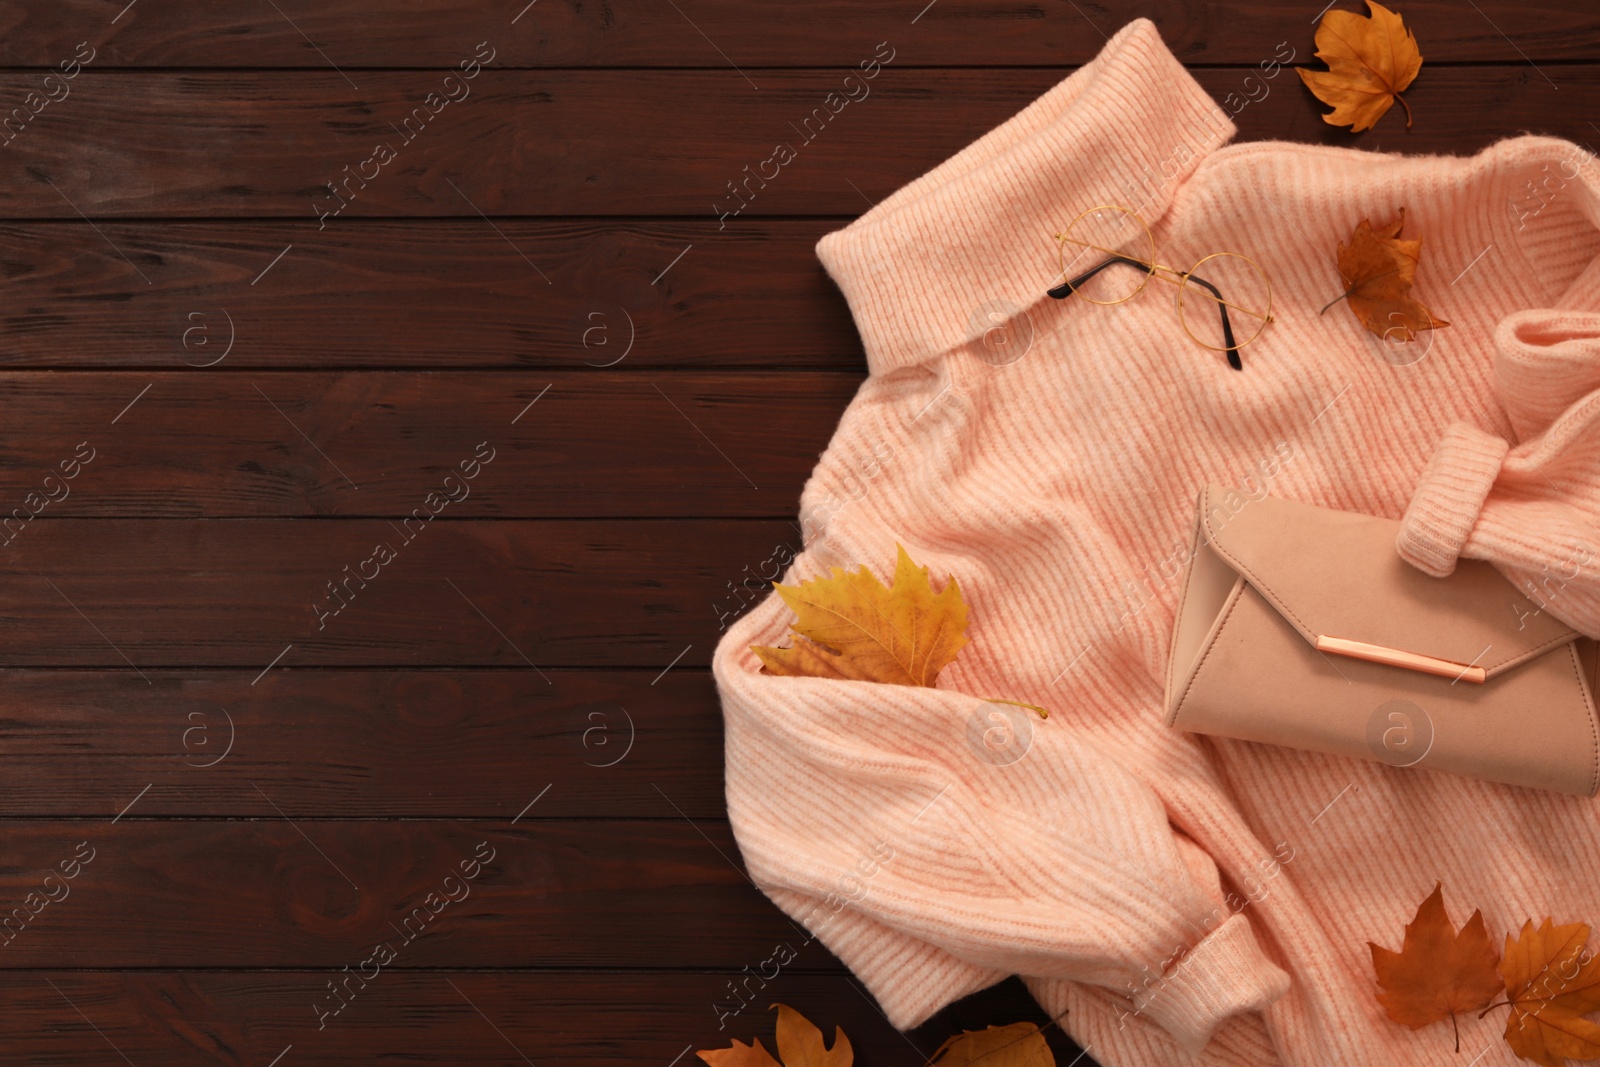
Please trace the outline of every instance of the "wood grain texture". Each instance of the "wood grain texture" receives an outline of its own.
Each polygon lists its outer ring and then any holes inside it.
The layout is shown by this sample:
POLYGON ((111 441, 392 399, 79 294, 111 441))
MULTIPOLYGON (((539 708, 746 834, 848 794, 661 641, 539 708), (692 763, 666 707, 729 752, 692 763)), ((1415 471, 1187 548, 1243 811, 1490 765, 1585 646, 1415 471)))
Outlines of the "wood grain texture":
MULTIPOLYGON (((906 1036, 894 1031, 851 978, 805 972, 801 958, 758 991, 762 996, 736 1014, 718 1015, 712 1005, 730 1002, 725 985, 735 974, 703 971, 661 973, 616 971, 581 973, 418 971, 382 972, 344 1011, 319 1030, 314 998, 336 974, 308 969, 251 974, 178 971, 92 973, 74 972, 0 973, 0 991, 11 1008, 0 1021, 0 1062, 31 1067, 64 1067, 123 1062, 193 1067, 221 1064, 265 1067, 292 1045, 277 1067, 365 1063, 472 1064, 476 1067, 516 1067, 552 1063, 599 1067, 667 1066, 688 1047, 727 1047, 731 1038, 773 1045, 771 999, 807 1007, 830 1036, 834 1025, 845 1028, 860 1064, 919 1064, 957 1027, 978 1029, 994 1018, 1048 1022, 1019 981, 1009 980, 949 1009, 906 1036)), ((1060 1064, 1085 1067, 1068 1041, 1054 1028, 1048 1032, 1060 1064)), ((700 1064, 690 1053, 677 1063, 700 1064)))
POLYGON ((843 373, 699 373, 663 375, 592 369, 584 371, 461 373, 12 373, 0 378, 0 409, 7 431, 0 443, 0 518, 25 503, 30 491, 57 495, 39 514, 53 518, 99 516, 407 516, 450 477, 448 517, 780 516, 793 514, 818 452, 860 383, 859 375, 843 373), (86 440, 95 453, 76 479, 43 483, 86 440), (486 440, 495 457, 470 479, 460 466, 486 440))
MULTIPOLYGON (((1240 135, 1385 151, 1466 153, 1525 129, 1597 142, 1600 12, 1581 0, 1407 0, 1403 13, 1428 60, 1408 99, 1418 119, 1409 134, 1396 114, 1361 137, 1330 127, 1291 71, 1263 82, 1258 64, 1289 48, 1310 64, 1314 12, 1243 0, 1050 3, 1021 0, 587 2, 583 0, 216 1, 182 10, 147 0, 57 0, 0 6, 0 583, 6 765, 0 924, 0 1064, 677 1064, 696 1062, 690 1050, 771 1033, 771 999, 847 1030, 862 1064, 919 1063, 954 1030, 1043 1017, 1016 979, 954 1005, 911 1035, 897 1035, 853 977, 749 885, 725 815, 721 716, 707 662, 717 641, 798 546, 797 493, 864 370, 848 308, 814 257, 815 242, 1033 101, 1134 16, 1150 16, 1209 93, 1239 114, 1240 135), (345 979, 483 840, 496 859, 336 1016, 318 1021, 328 981, 345 979), (797 128, 882 41, 895 52, 862 98, 807 134, 797 128), (482 40, 495 54, 464 99, 396 130, 482 40), (729 985, 782 942, 800 956, 720 1029, 729 985), (83 840, 96 850, 66 898, 42 907, 29 895, 83 840), (783 141, 797 153, 741 210, 730 188, 783 141), (326 585, 360 569, 380 540, 396 551, 334 616, 326 585), (443 476, 487 441, 497 450, 462 499, 442 505, 443 476), (382 142, 398 153, 340 203, 329 191, 382 142), (59 500, 44 479, 85 440, 97 450, 59 500), (47 106, 45 76, 83 47, 94 57, 47 106), (397 517, 436 505, 438 517, 402 535, 397 517)), ((1058 1063, 1093 1066, 1057 1031, 1058 1063)))
POLYGON ((147 787, 135 810, 140 817, 261 817, 260 787, 288 817, 512 819, 548 785, 527 818, 635 818, 725 820, 720 711, 709 671, 679 666, 661 676, 659 669, 546 672, 549 682, 530 670, 347 671, 278 670, 252 687, 257 672, 147 671, 149 686, 124 671, 8 671, 0 743, 7 755, 5 817, 108 817, 147 787))
MULTIPOLYGON (((830 116, 824 98, 843 84, 840 69, 766 71, 756 92, 730 71, 481 71, 462 101, 447 105, 408 142, 397 127, 441 81, 438 71, 368 72, 357 92, 333 72, 148 73, 82 72, 68 98, 43 110, 2 151, 16 179, 0 186, 0 217, 262 217, 298 219, 307 234, 371 216, 687 216, 717 224, 741 202, 728 187, 787 142, 796 154, 764 187, 752 183, 742 215, 727 220, 728 230, 758 216, 807 214, 854 215, 938 163, 1029 103, 1066 74, 1061 69, 921 70, 888 66, 867 87, 871 94, 830 116), (139 123, 161 128, 163 137, 133 140, 119 134, 139 123), (386 164, 373 161, 380 143, 396 153, 386 164), (803 127, 817 108, 826 124, 803 127), (348 201, 325 187, 340 182, 348 201)), ((1418 120, 1409 133, 1396 115, 1359 137, 1323 123, 1320 106, 1290 71, 1279 71, 1261 99, 1238 110, 1239 140, 1271 138, 1414 153, 1473 151, 1513 131, 1529 129, 1592 142, 1597 136, 1585 117, 1600 106, 1600 66, 1537 69, 1521 64, 1427 69, 1406 95, 1418 120)), ((1197 70, 1199 82, 1218 100, 1254 89, 1255 66, 1197 70)), ((122 269, 130 285, 152 286, 167 267, 132 241, 122 269)), ((0 74, 0 100, 33 90, 38 74, 0 74)), ((104 231, 115 245, 121 230, 104 231)))
MULTIPOLYGON (((387 967, 576 967, 657 966, 738 968, 759 963, 786 937, 797 950, 808 935, 765 900, 737 866, 738 851, 726 822, 686 822, 662 799, 663 819, 646 821, 523 819, 519 822, 287 820, 273 807, 281 798, 254 789, 255 821, 142 820, 134 810, 113 825, 110 817, 135 797, 107 797, 108 817, 94 821, 31 820, 6 825, 7 864, 0 872, 0 917, 11 916, 0 969, 59 967, 357 967, 386 938, 396 954, 387 967), (77 857, 77 876, 44 880, 77 857), (55 893, 54 902, 30 901, 29 893, 55 893)), ((538 792, 531 786, 508 800, 513 814, 538 792)))
POLYGON ((138 670, 165 666, 511 666, 538 672, 538 667, 706 665, 721 631, 719 613, 745 604, 797 528, 787 521, 420 521, 409 544, 390 520, 34 520, 0 550, 0 666, 101 666, 128 669, 127 685, 146 685, 138 670), (375 567, 375 545, 391 545, 395 558, 375 567), (735 600, 733 582, 753 592, 735 600))
MULTIPOLYGON (((118 17, 128 0, 58 0, 50 5, 13 5, 0 18, 0 64, 50 67, 86 38, 103 48, 107 65, 154 67, 300 67, 447 66, 456 63, 461 42, 495 41, 505 66, 777 66, 854 64, 861 49, 885 37, 907 50, 907 62, 933 66, 1079 64, 1092 57, 1108 36, 1134 17, 1152 17, 1177 55, 1187 63, 1252 63, 1288 34, 1309 38, 1315 7, 1290 15, 1279 7, 1250 0, 1093 2, 1070 6, 1012 0, 940 0, 936 3, 832 0, 797 5, 767 0, 701 0, 676 11, 669 5, 586 4, 578 0, 495 0, 421 0, 377 18, 362 0, 277 0, 278 10, 249 0, 215 0, 178 18, 147 0, 118 17)), ((1479 0, 1470 8, 1445 0, 1409 0, 1403 12, 1433 62, 1502 60, 1513 53, 1501 29, 1533 60, 1590 58, 1600 50, 1600 18, 1580 0, 1479 0)))
POLYGON ((103 222, 99 231, 81 221, 0 223, 0 275, 9 298, 0 303, 0 366, 193 368, 225 371, 246 367, 545 367, 585 370, 730 365, 768 367, 863 367, 862 348, 845 302, 814 255, 816 240, 850 219, 746 220, 719 232, 715 220, 539 221, 345 219, 321 231, 299 220, 207 222, 103 222), (138 263, 150 285, 117 253, 119 247, 138 263))

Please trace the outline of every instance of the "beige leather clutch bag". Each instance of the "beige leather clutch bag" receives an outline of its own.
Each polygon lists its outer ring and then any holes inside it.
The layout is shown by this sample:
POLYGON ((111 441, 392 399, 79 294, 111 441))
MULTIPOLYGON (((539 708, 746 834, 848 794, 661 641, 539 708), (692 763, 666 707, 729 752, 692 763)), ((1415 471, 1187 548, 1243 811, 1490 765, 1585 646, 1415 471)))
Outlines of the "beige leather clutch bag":
POLYGON ((1600 727, 1593 695, 1598 679, 1596 645, 1534 603, 1488 563, 1464 560, 1448 578, 1433 578, 1403 562, 1395 549, 1398 521, 1266 497, 1256 498, 1213 485, 1202 491, 1192 555, 1180 595, 1166 682, 1167 724, 1183 730, 1456 773, 1503 783, 1593 797, 1600 788, 1600 727))

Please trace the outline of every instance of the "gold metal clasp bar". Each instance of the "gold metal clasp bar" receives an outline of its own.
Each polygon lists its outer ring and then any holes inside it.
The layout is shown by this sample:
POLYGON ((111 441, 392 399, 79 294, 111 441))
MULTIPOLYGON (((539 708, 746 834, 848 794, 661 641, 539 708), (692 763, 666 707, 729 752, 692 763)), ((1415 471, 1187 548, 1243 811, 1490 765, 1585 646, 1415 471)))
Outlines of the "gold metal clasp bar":
POLYGON ((1413 670, 1483 685, 1487 680, 1486 670, 1481 667, 1348 639, 1318 635, 1314 646, 1321 651, 1413 670))

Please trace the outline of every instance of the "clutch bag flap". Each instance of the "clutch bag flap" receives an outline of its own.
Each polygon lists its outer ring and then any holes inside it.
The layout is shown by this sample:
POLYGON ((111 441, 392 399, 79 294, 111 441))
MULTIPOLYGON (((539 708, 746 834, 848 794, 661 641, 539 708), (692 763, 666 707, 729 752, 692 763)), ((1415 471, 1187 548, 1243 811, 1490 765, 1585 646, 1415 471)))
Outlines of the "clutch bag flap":
POLYGON ((1451 576, 1436 579, 1406 564, 1395 550, 1398 520, 1328 509, 1272 497, 1251 498, 1228 488, 1209 486, 1200 493, 1193 551, 1180 598, 1166 680, 1167 721, 1180 729, 1409 765, 1421 765, 1494 780, 1590 796, 1600 789, 1600 730, 1592 694, 1597 664, 1594 643, 1534 603, 1488 563, 1463 560, 1451 576))

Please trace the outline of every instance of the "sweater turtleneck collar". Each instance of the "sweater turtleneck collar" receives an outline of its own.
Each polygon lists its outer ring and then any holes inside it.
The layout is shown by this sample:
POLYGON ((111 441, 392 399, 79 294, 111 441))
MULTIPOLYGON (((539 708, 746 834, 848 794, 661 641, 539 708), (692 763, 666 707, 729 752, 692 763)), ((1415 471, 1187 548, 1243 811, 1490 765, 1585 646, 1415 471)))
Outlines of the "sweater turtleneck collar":
POLYGON ((1176 191, 1206 156, 1234 135, 1234 123, 1167 48, 1151 20, 1137 18, 1118 32, 1096 57, 1010 119, 933 170, 896 191, 849 226, 822 238, 816 252, 851 305, 874 375, 913 365, 976 339, 1010 315, 1020 315, 1042 298, 1057 262, 1051 236, 1079 212, 1103 203, 1133 207, 1153 227, 1176 191), (1072 211, 1062 201, 1062 189, 1084 190, 1072 211), (999 214, 993 197, 999 189, 1007 208, 999 214))
POLYGON ((1256 159, 1264 166, 1207 182, 1239 186, 1269 220, 1289 220, 1300 240, 1309 239, 1324 254, 1274 266, 1280 271, 1312 269, 1328 274, 1333 247, 1367 213, 1376 226, 1407 207, 1407 233, 1426 240, 1420 290, 1445 317, 1460 299, 1494 301, 1511 313, 1532 309, 1600 310, 1600 159, 1585 147, 1551 137, 1521 136, 1504 140, 1471 157, 1449 158, 1454 172, 1439 169, 1440 158, 1278 142, 1229 145, 1236 126, 1169 50, 1149 19, 1137 19, 1113 36, 1099 55, 1017 114, 933 170, 896 191, 847 227, 821 238, 816 252, 852 307, 873 375, 922 364, 1029 316, 1053 281, 1057 252, 1049 237, 1080 211, 1105 203, 1134 208, 1155 229, 1191 175, 1256 159), (1445 209, 1453 191, 1472 190, 1470 210, 1445 209), (1489 288, 1475 271, 1496 276, 1489 288))

